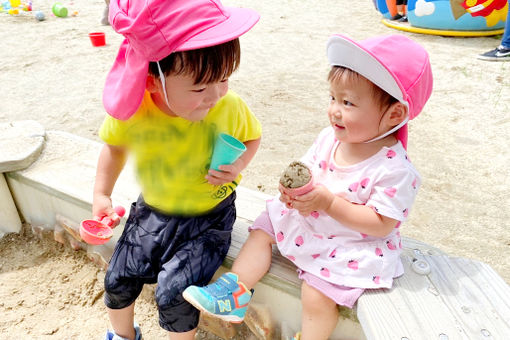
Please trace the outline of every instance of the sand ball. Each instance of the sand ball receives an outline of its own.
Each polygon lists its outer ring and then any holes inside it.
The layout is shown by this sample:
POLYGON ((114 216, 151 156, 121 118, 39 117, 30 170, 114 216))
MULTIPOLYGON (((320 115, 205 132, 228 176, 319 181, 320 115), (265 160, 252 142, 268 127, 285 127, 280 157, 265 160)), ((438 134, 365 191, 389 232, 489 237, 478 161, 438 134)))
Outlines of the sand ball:
POLYGON ((45 14, 41 11, 36 11, 34 14, 35 19, 39 21, 41 21, 45 20, 45 14))

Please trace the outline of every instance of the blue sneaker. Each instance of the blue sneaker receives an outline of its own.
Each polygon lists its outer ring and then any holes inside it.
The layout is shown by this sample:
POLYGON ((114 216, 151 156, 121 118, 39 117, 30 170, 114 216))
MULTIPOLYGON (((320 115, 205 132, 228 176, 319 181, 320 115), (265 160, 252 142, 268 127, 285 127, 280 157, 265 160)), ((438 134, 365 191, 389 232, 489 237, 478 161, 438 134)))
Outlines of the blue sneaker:
POLYGON ((233 273, 229 272, 220 276, 217 281, 204 287, 192 286, 185 289, 182 296, 191 304, 201 311, 226 321, 234 323, 241 323, 244 318, 248 304, 253 294, 253 290, 248 290, 244 284, 238 281, 238 276, 233 273))
MULTIPOLYGON (((105 337, 105 340, 126 340, 128 339, 119 336, 113 331, 107 330, 105 337)), ((141 331, 139 326, 135 322, 134 326, 135 332, 135 340, 142 340, 141 331)))

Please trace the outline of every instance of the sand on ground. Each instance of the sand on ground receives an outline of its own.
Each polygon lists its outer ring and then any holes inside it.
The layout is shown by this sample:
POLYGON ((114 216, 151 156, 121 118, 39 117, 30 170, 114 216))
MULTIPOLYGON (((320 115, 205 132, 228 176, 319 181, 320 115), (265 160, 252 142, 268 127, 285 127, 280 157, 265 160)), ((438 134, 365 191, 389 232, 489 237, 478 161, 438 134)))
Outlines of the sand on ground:
MULTIPOLYGON (((423 184, 409 219, 402 228, 402 234, 435 246, 453 256, 467 257, 490 264, 506 281, 510 283, 510 155, 508 139, 510 135, 510 63, 494 63, 477 60, 476 55, 498 46, 501 37, 456 38, 398 32, 383 25, 371 1, 324 0, 314 1, 224 0, 226 4, 255 8, 261 15, 261 21, 241 39, 243 55, 240 70, 231 77, 230 87, 244 98, 263 124, 263 138, 260 150, 246 171, 242 185, 271 194, 275 194, 280 173, 289 162, 298 158, 307 150, 321 129, 327 126, 326 109, 328 100, 327 65, 324 44, 331 33, 341 33, 357 39, 383 34, 401 33, 421 43, 429 52, 435 79, 433 95, 420 116, 410 124, 409 156, 423 176, 423 184)), ((101 0, 61 1, 77 15, 62 19, 50 15, 51 0, 34 1, 33 7, 46 13, 47 20, 38 23, 29 12, 14 17, 0 12, 0 97, 0 122, 29 119, 37 120, 48 130, 63 130, 98 141, 97 130, 105 114, 101 100, 104 81, 122 39, 108 26, 100 25, 104 4, 101 0), (91 31, 105 31, 108 45, 98 48, 92 47, 87 35, 91 31)), ((74 253, 55 244, 44 245, 25 234, 0 241, 0 333, 3 338, 90 338, 102 333, 108 322, 100 296, 102 275, 82 254, 74 253)), ((137 318, 152 336, 161 335, 151 298, 143 298, 139 304, 137 318)))

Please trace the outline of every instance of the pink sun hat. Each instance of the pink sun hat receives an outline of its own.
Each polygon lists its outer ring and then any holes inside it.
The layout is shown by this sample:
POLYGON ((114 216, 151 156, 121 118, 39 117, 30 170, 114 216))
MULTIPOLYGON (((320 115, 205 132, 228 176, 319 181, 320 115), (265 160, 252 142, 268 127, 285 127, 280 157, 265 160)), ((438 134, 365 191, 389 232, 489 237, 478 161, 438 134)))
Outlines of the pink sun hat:
POLYGON ((107 77, 103 95, 103 103, 107 112, 116 119, 126 120, 134 114, 141 104, 146 86, 149 61, 159 61, 174 52, 190 50, 208 47, 224 43, 239 37, 253 27, 259 19, 259 14, 251 9, 228 7, 223 6, 218 0, 111 0, 109 7, 109 22, 116 32, 122 34, 126 38, 122 43, 115 61, 107 77))
MULTIPOLYGON (((414 119, 421 111, 432 93, 433 79, 428 53, 421 45, 402 35, 379 36, 356 42, 347 37, 340 35, 335 35, 329 38, 327 45, 327 55, 330 65, 346 67, 358 73, 369 80, 402 103, 408 107, 408 120, 414 119)), ((397 137, 405 148, 407 148, 408 132, 407 122, 398 130, 397 137)))

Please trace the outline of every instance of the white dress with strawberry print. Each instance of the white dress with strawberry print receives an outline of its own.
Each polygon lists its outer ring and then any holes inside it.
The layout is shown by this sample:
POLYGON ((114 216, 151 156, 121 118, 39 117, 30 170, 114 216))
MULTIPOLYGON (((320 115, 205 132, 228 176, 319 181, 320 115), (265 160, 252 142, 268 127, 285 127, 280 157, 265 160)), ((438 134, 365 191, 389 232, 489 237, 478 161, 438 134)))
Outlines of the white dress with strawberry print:
POLYGON ((400 223, 406 220, 421 182, 419 174, 407 157, 407 153, 400 142, 389 148, 385 147, 368 159, 352 166, 339 166, 335 164, 334 153, 338 144, 331 127, 323 130, 307 153, 301 160, 312 170, 315 183, 326 186, 331 192, 354 203, 370 206, 380 214, 399 221, 392 232, 383 238, 366 235, 350 229, 322 212, 314 212, 308 217, 301 216, 297 210, 289 209, 278 199, 267 201, 267 212, 272 223, 278 247, 281 253, 292 261, 300 269, 332 283, 349 287, 370 288, 391 288, 394 277, 400 276, 403 272, 400 256, 402 246, 399 230, 400 223))

